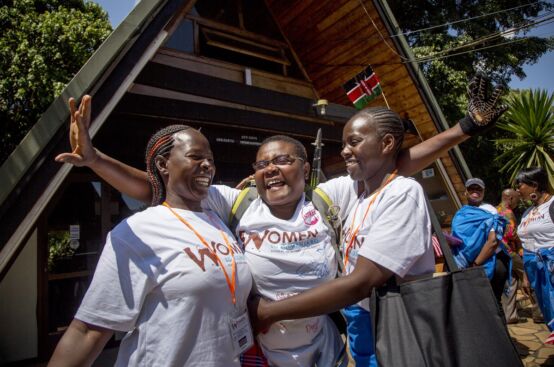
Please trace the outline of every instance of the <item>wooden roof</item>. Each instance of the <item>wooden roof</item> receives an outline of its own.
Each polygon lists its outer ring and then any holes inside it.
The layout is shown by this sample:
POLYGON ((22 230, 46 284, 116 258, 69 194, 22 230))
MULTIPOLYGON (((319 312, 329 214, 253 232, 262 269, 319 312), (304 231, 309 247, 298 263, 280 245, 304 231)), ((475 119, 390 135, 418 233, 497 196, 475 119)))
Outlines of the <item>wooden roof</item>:
MULTIPOLYGON (((411 64, 405 62, 411 55, 406 55, 398 46, 398 40, 390 37, 391 33, 385 23, 383 9, 378 9, 380 1, 354 0, 267 0, 268 7, 294 51, 320 97, 339 104, 351 105, 342 86, 346 82, 364 69, 367 65, 371 65, 381 82, 382 89, 391 109, 413 120, 421 137, 426 140, 439 132, 438 122, 433 120, 433 112, 422 94, 423 87, 410 71, 411 64)), ((465 190, 462 178, 451 157, 447 154, 441 158, 460 198, 465 190)), ((378 96, 370 105, 374 106, 385 105, 383 98, 378 96)))
MULTIPOLYGON (((151 92, 153 87, 160 88, 159 81, 145 81, 148 71, 171 66, 176 72, 173 77, 193 76, 188 69, 189 64, 204 59, 180 55, 161 49, 163 41, 179 19, 190 10, 194 0, 153 0, 139 2, 135 8, 72 80, 0 169, 0 217, 3 223, 0 233, 0 280, 6 272, 45 207, 70 171, 70 165, 59 165, 52 160, 55 153, 67 150, 66 134, 68 114, 65 102, 69 96, 80 97, 87 92, 94 95, 91 135, 95 134, 112 113, 130 107, 149 109, 144 113, 154 116, 163 109, 166 117, 168 109, 164 106, 174 106, 172 111, 187 110, 194 114, 201 109, 187 108, 192 104, 208 104, 207 98, 190 100, 187 83, 170 86, 173 97, 163 98, 165 105, 158 104, 151 92), (141 93, 151 94, 148 103, 124 103, 148 100, 141 93)), ((444 129, 446 123, 417 65, 401 61, 412 56, 402 37, 388 38, 396 24, 384 1, 354 0, 267 0, 268 7, 317 94, 335 104, 329 106, 339 112, 351 105, 341 85, 370 64, 380 78, 383 90, 392 109, 413 120, 421 136, 425 139, 444 129)), ((242 69, 230 67, 224 74, 231 80, 212 73, 212 65, 203 71, 195 68, 196 72, 212 76, 211 80, 233 91, 240 91, 243 97, 262 92, 271 97, 252 108, 255 98, 248 98, 248 106, 236 104, 233 92, 221 98, 217 93, 203 96, 216 100, 218 106, 203 110, 211 120, 225 120, 226 109, 242 110, 241 115, 256 121, 256 113, 264 113, 277 124, 292 114, 305 130, 316 129, 319 123, 330 128, 341 124, 330 119, 325 121, 313 113, 310 83, 286 80, 255 71, 252 72, 253 85, 249 87, 233 80, 241 80, 242 69), (294 107, 296 112, 284 114, 279 111, 284 105, 289 110, 294 107), (287 88, 303 92, 294 96, 289 94, 287 88)), ((461 195, 464 190, 461 176, 464 165, 462 156, 455 150, 446 154, 441 160, 454 187, 448 189, 461 195)), ((372 104, 384 105, 383 99, 379 98, 372 104)))

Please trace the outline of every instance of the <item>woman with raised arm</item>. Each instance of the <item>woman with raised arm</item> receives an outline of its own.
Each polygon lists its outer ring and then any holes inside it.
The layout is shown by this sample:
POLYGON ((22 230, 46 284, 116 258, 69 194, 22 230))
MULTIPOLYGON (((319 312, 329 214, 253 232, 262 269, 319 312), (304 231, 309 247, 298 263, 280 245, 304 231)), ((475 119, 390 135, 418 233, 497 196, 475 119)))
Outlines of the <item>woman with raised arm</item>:
POLYGON ((74 319, 60 341, 48 366, 87 366, 92 364, 115 330, 128 333, 120 344, 116 366, 210 366, 217 367, 240 366, 238 355, 254 341, 246 312, 246 301, 251 289, 252 279, 242 250, 227 227, 214 213, 201 207, 200 203, 207 195, 215 170, 211 149, 206 138, 196 130, 183 125, 171 125, 157 132, 149 141, 146 152, 147 177, 152 191, 152 206, 124 220, 109 233, 91 284, 74 319))
MULTIPOLYGON (((272 300, 278 300, 312 288, 335 277, 337 264, 328 227, 323 225, 321 215, 304 196, 305 183, 309 170, 305 148, 297 140, 284 136, 275 136, 262 142, 253 165, 256 184, 260 197, 252 203, 241 219, 235 233, 240 237, 259 293, 272 300)), ((341 340, 334 326, 327 316, 284 322, 274 325, 258 339, 271 364, 279 366, 328 365, 341 361, 341 340)), ((75 152, 58 155, 58 160, 80 165, 87 165, 122 192, 144 201, 151 197, 150 189, 144 185, 145 173, 110 158, 94 149, 87 134, 88 122, 85 112, 90 108, 90 99, 85 98, 79 110, 75 112, 75 102, 71 101, 72 117, 72 147, 75 152)), ((401 152, 397 163, 401 174, 409 175, 425 167, 451 147, 465 140, 480 127, 469 117, 458 125, 406 151, 401 152)), ((340 213, 343 218, 355 207, 359 195, 365 188, 347 176, 325 182, 319 186, 340 209, 340 213)), ((214 185, 210 190, 209 196, 204 205, 216 211, 226 221, 240 191, 223 186, 214 185)), ((351 339, 351 352, 360 365, 368 364, 372 357, 372 343, 363 338, 351 339)), ((356 307, 346 312, 347 318, 365 321, 349 323, 349 333, 355 337, 355 329, 370 330, 367 310, 356 307)), ((492 118, 484 121, 490 124, 492 118)), ((371 337, 367 331, 365 337, 371 337)))

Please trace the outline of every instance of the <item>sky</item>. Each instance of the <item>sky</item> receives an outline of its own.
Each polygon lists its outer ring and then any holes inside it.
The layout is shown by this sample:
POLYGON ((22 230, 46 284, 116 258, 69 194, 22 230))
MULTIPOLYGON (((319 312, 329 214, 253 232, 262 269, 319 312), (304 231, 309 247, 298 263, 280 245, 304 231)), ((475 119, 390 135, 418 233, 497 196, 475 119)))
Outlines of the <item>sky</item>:
MULTIPOLYGON (((538 88, 547 89, 550 93, 554 93, 554 52, 549 52, 541 57, 534 65, 524 65, 524 71, 528 76, 522 80, 514 76, 510 84, 510 88, 527 89, 531 88, 534 89, 538 88)), ((104 8, 108 13, 111 22, 114 29, 134 7, 135 0, 93 0, 104 8)), ((554 22, 533 29, 529 34, 542 37, 550 36, 554 36, 554 22)))

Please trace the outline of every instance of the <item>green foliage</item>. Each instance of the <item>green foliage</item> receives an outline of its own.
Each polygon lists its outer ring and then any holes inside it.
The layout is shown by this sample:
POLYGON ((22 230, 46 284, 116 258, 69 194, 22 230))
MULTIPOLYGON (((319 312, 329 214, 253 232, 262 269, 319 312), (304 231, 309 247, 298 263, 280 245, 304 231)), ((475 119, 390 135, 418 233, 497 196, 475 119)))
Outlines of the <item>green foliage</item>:
POLYGON ((3 133, 0 137, 0 163, 3 162, 28 131, 105 38, 110 34, 111 30, 107 15, 98 4, 81 0, 0 0, 0 83, 0 129, 3 133))
POLYGON ((549 94, 544 90, 527 90, 520 93, 512 93, 509 99, 509 109, 505 114, 502 122, 498 124, 499 128, 510 133, 508 137, 496 139, 495 142, 502 154, 496 160, 504 163, 500 172, 507 172, 510 176, 510 181, 514 180, 520 169, 535 166, 540 166, 546 170, 549 177, 550 185, 554 188, 554 98, 554 94, 549 94))
MULTIPOLYGON (((419 32, 408 33, 406 37, 414 52, 416 58, 436 56, 440 53, 504 30, 517 28, 541 14, 554 9, 554 3, 547 1, 530 2, 525 0, 460 1, 450 0, 442 1, 432 0, 389 0, 388 2, 403 32, 407 32, 435 26, 439 27, 419 32), (501 12, 494 15, 458 22, 493 12, 501 12), (440 26, 449 22, 451 26, 440 26), (503 10, 517 8, 507 11, 503 10)), ((472 51, 464 54, 421 62, 420 65, 439 104, 449 123, 454 124, 466 113, 467 105, 466 89, 469 81, 475 72, 475 65, 484 65, 485 72, 496 82, 507 86, 513 76, 524 78, 523 65, 534 63, 545 53, 554 49, 554 38, 528 37, 528 29, 522 29, 515 34, 517 42, 480 50, 476 48, 491 46, 511 40, 504 38, 490 39, 473 47, 460 49, 459 52, 472 51)), ((460 146, 470 169, 473 175, 484 179, 487 184, 486 200, 497 203, 501 191, 510 183, 507 175, 499 173, 502 163, 493 159, 501 153, 492 140, 508 137, 508 132, 495 128, 485 136, 473 138, 460 146)))
POLYGON ((71 257, 76 251, 70 247, 70 236, 69 231, 53 231, 48 233, 48 262, 47 266, 49 271, 53 271, 56 264, 58 260, 64 257, 71 257))

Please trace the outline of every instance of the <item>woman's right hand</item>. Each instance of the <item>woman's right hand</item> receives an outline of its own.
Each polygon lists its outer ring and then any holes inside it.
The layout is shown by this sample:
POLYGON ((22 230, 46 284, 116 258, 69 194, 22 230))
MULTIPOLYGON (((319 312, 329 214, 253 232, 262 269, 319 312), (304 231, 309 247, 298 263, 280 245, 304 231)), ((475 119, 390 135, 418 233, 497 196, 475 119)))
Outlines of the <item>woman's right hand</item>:
POLYGON ((74 98, 69 98, 70 120, 69 138, 72 151, 71 153, 62 153, 55 157, 55 161, 62 163, 69 163, 78 166, 92 166, 99 156, 93 146, 89 133, 89 129, 91 117, 91 105, 92 97, 89 95, 84 95, 77 110, 76 106, 76 102, 74 98))

